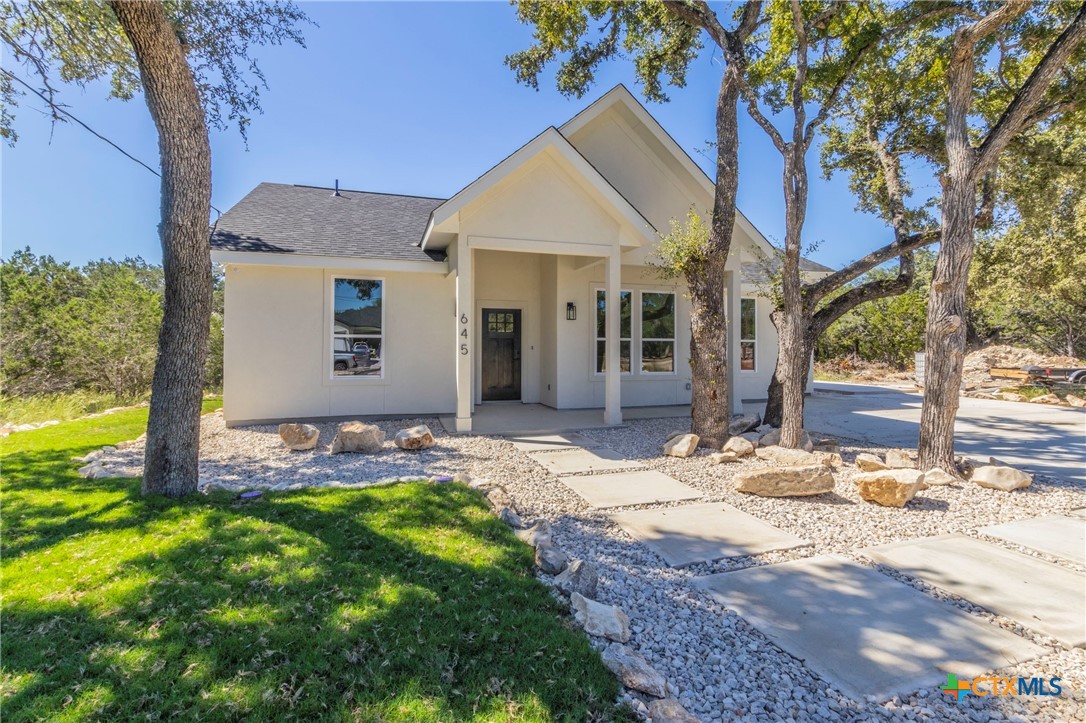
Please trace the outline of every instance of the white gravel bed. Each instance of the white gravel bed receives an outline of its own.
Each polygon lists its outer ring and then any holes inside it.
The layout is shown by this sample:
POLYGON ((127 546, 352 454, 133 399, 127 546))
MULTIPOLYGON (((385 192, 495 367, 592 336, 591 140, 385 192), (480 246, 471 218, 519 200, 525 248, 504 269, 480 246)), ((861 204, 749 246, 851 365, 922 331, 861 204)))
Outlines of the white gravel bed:
MULTIPOLYGON (((850 464, 836 474, 836 492, 809 498, 765 498, 733 492, 731 481, 737 472, 770 464, 753 458, 739 463, 711 465, 703 451, 688 459, 661 457, 659 449, 668 433, 687 425, 683 419, 636 420, 617 428, 582 430, 583 435, 705 493, 703 500, 626 508, 670 507, 692 502, 723 501, 814 543, 810 547, 675 569, 610 521, 607 511, 594 510, 548 471, 500 437, 447 435, 436 419, 406 419, 377 422, 390 440, 398 429, 425 422, 439 444, 421 452, 400 451, 388 441, 379 455, 327 454, 337 423, 319 424, 321 436, 317 450, 295 453, 284 448, 273 425, 226 429, 219 415, 207 415, 202 424, 200 481, 231 489, 260 488, 278 490, 306 486, 362 486, 391 479, 452 475, 459 472, 492 479, 506 488, 524 519, 544 518, 552 522, 554 542, 573 557, 592 561, 600 571, 599 601, 620 606, 630 617, 633 636, 629 645, 643 654, 668 680, 674 694, 689 711, 706 721, 860 721, 864 720, 1031 721, 1086 720, 1086 649, 1064 650, 1048 638, 879 565, 877 569, 1049 648, 1051 653, 1000 674, 1062 678, 1062 697, 968 697, 959 705, 934 687, 885 702, 852 700, 824 682, 735 614, 689 584, 694 578, 712 573, 836 552, 870 565, 857 551, 866 546, 955 532, 1002 544, 1076 570, 1067 562, 979 535, 977 527, 1067 511, 1086 505, 1086 490, 1049 478, 1037 478, 1029 489, 1006 493, 967 483, 926 489, 903 509, 885 508, 861 500, 849 481, 857 470, 850 464)), ((142 442, 104 457, 109 468, 142 465, 142 442)), ((884 449, 841 440, 841 452, 847 463, 859 452, 883 453, 884 449)), ((602 649, 606 641, 592 639, 602 649)))

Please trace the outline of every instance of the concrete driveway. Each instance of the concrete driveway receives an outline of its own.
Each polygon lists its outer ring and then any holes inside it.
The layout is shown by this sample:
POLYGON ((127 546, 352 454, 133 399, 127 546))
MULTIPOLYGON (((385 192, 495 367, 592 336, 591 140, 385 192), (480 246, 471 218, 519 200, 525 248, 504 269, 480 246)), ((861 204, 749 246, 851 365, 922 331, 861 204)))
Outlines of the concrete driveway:
MULTIPOLYGON (((1052 476, 1086 485, 1086 410, 1024 403, 962 398, 956 422, 956 452, 976 459, 985 460, 991 456, 1035 473, 1052 476)), ((827 434, 869 441, 874 444, 916 449, 923 396, 886 387, 816 382, 814 394, 808 398, 805 415, 807 428, 827 434)), ((748 405, 751 410, 760 409, 761 405, 748 405)))

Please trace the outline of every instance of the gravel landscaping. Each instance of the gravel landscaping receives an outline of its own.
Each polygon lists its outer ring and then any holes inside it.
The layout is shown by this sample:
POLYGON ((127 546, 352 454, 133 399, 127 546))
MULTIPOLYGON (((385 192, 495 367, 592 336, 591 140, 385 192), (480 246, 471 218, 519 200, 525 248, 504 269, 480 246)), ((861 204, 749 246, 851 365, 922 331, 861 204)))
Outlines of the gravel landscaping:
MULTIPOLYGON (((1086 649, 1063 650, 1055 641, 884 567, 877 569, 1048 648, 1051 653, 1000 674, 1062 678, 1062 697, 965 697, 959 705, 934 687, 885 702, 852 700, 829 686, 736 615, 689 584, 703 575, 835 552, 870 566, 858 549, 895 541, 957 532, 996 543, 1081 571, 1072 563, 979 535, 978 527, 1068 511, 1086 505, 1086 491, 1069 483, 1038 477, 1029 488, 1008 493, 965 482, 923 490, 901 510, 863 502, 849 480, 858 472, 850 462, 861 452, 885 453, 885 449, 839 440, 846 467, 835 472, 835 492, 803 498, 766 498, 734 492, 731 481, 737 473, 771 465, 752 456, 736 463, 712 464, 705 450, 685 459, 660 456, 660 446, 671 432, 686 425, 683 419, 636 420, 618 428, 584 430, 584 436, 704 493, 703 501, 723 501, 793 534, 812 541, 814 546, 674 569, 608 519, 614 511, 682 505, 686 501, 596 511, 530 457, 504 439, 479 436, 448 436, 436 419, 406 419, 378 422, 388 439, 404 427, 427 423, 437 439, 437 446, 423 451, 399 451, 389 440, 379 455, 327 454, 337 424, 320 424, 320 442, 314 451, 294 452, 285 449, 273 425, 228 430, 217 414, 204 418, 201 452, 201 484, 231 489, 260 488, 276 490, 315 485, 366 485, 391 479, 454 475, 459 472, 495 480, 508 490, 522 519, 545 518, 553 525, 553 541, 571 557, 593 561, 600 573, 597 601, 618 606, 629 615, 632 638, 627 645, 644 655, 667 680, 672 693, 690 712, 707 721, 756 720, 838 720, 1065 721, 1086 719, 1086 649)), ((107 469, 139 469, 142 442, 104 456, 107 469)), ((602 651, 609 641, 592 639, 602 651)), ((644 711, 644 704, 631 697, 634 707, 644 711)))

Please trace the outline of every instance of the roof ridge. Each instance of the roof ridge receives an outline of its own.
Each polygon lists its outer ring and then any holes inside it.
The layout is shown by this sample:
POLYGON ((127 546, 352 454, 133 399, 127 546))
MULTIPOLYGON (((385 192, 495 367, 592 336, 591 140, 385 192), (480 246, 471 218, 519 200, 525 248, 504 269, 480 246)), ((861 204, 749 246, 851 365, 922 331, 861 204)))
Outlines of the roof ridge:
MULTIPOLYGON (((398 193, 339 188, 340 193, 353 193, 369 195, 392 196, 406 198, 414 198, 426 200, 443 201, 448 200, 447 198, 426 196, 413 194, 398 193)), ((269 185, 278 185, 299 188, 305 188, 330 191, 337 190, 332 187, 327 187, 308 184, 283 184, 268 182, 263 182, 269 185)))

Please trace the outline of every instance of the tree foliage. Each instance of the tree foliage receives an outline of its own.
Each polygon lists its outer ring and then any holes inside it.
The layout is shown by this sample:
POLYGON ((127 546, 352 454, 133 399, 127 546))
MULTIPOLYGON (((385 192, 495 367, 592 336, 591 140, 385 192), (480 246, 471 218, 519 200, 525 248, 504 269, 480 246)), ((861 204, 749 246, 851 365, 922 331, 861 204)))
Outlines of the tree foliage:
MULTIPOLYGON (((58 85, 68 83, 83 87, 95 81, 107 82, 112 96, 128 101, 140 90, 139 69, 133 49, 107 3, 81 0, 27 0, 0 2, 0 37, 12 62, 21 68, 21 76, 46 97, 53 121, 65 121, 58 85)), ((305 46, 299 26, 310 21, 294 3, 253 0, 167 0, 163 3, 186 53, 210 126, 224 129, 233 123, 244 137, 252 114, 260 112, 260 92, 267 87, 265 78, 251 51, 254 46, 292 42, 305 46)), ((0 86, 0 135, 12 143, 17 139, 13 112, 26 92, 6 74, 0 86)))

